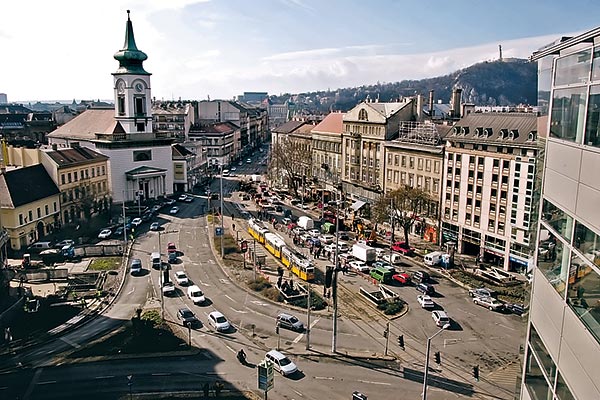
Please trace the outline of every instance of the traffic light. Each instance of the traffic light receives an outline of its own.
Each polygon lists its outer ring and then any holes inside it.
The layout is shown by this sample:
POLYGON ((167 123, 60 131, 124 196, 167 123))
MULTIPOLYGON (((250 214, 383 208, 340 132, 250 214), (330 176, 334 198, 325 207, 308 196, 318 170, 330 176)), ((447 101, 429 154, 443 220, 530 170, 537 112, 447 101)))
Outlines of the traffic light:
POLYGON ((327 266, 325 276, 325 286, 326 288, 330 288, 332 284, 333 279, 334 267, 330 266, 327 266))
POLYGON ((479 367, 478 365, 474 365, 472 369, 473 377, 476 381, 479 381, 479 367))
POLYGON ((440 364, 441 364, 441 355, 439 351, 438 351, 434 353, 435 363, 440 364))
POLYGON ((399 347, 404 348, 404 339, 403 335, 399 335, 398 338, 398 343, 399 347))

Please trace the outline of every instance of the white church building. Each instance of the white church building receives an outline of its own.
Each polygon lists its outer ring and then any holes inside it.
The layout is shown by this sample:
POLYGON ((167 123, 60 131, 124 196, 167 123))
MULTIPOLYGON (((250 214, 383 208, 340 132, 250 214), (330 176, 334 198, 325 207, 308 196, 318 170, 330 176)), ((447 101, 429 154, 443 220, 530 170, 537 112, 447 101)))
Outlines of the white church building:
POLYGON ((138 195, 143 199, 152 199, 173 194, 173 175, 172 146, 173 140, 164 133, 153 132, 152 122, 150 73, 144 70, 143 63, 147 58, 146 54, 137 48, 128 9, 124 47, 113 56, 119 63, 119 68, 113 73, 114 109, 110 108, 89 109, 48 135, 49 144, 59 147, 70 147, 74 144, 92 149, 109 157, 109 180, 113 202, 119 203, 136 200, 138 195))

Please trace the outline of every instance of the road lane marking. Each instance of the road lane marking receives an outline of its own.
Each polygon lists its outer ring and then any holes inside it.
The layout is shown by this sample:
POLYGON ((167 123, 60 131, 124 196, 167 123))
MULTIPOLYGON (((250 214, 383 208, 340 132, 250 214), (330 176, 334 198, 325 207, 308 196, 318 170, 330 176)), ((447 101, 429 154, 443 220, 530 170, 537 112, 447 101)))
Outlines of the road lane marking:
POLYGON ((382 385, 391 386, 391 383, 383 382, 372 381, 358 380, 360 382, 365 383, 378 385, 382 385))
POLYGON ((109 376, 98 376, 94 378, 96 379, 108 379, 116 377, 111 375, 109 376))
POLYGON ((247 311, 239 310, 237 310, 232 307, 230 307, 231 310, 237 313, 241 313, 243 314, 247 313, 247 311))
POLYGON ((252 300, 251 303, 261 306, 266 306, 269 304, 256 300, 252 300))
POLYGON ((215 264, 215 261, 213 259, 209 259, 208 262, 211 264, 215 264))
POLYGON ((316 376, 313 378, 321 380, 334 380, 334 378, 332 377, 326 377, 316 376))
POLYGON ((303 333, 302 333, 298 335, 293 341, 294 344, 296 344, 303 338, 305 334, 303 333))
POLYGON ((53 384, 57 383, 57 381, 46 381, 42 382, 38 382, 35 384, 39 385, 42 385, 53 384))
POLYGON ((234 300, 228 295, 224 295, 224 297, 228 298, 230 301, 234 302, 234 300))
POLYGON ((312 329, 320 320, 320 318, 317 318, 311 323, 310 328, 312 329))
POLYGON ((237 351, 233 349, 233 348, 226 344, 225 343, 225 347, 229 349, 232 353, 237 353, 237 351))
POLYGON ((135 286, 133 287, 132 288, 128 293, 128 295, 132 295, 130 294, 134 293, 135 289, 135 286))
POLYGON ((515 331, 515 329, 505 325, 498 323, 494 323, 497 325, 504 328, 515 331))
POLYGON ((294 389, 291 389, 296 393, 301 397, 304 397, 302 393, 294 389))
POLYGON ((170 373, 154 373, 150 375, 154 376, 169 376, 172 374, 170 373))
POLYGON ((73 347, 78 349, 81 348, 81 345, 78 344, 65 337, 60 337, 59 339, 63 341, 73 347))

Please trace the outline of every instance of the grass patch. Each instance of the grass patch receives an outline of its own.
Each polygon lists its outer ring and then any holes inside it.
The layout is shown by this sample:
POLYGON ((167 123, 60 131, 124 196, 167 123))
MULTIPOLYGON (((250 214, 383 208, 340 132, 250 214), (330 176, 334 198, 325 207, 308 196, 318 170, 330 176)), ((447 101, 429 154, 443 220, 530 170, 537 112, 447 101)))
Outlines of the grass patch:
MULTIPOLYGON (((228 234, 224 234, 223 239, 224 255, 233 254, 237 253, 240 251, 237 245, 235 238, 228 234)), ((221 238, 216 236, 215 235, 214 246, 218 254, 222 253, 221 252, 221 238)))
POLYGON ((119 268, 121 264, 121 257, 106 257, 102 258, 95 259, 91 262, 88 268, 89 270, 98 271, 102 271, 115 270, 119 268))

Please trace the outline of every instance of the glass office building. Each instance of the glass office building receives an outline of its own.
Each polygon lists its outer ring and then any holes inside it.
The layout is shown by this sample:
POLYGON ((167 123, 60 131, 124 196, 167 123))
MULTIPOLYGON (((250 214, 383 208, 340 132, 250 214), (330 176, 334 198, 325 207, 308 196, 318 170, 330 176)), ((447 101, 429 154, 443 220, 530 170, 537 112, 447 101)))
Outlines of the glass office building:
POLYGON ((538 133, 546 133, 543 186, 530 310, 525 361, 521 392, 521 399, 567 400, 572 399, 600 399, 600 27, 571 38, 562 38, 534 53, 530 60, 538 62, 538 105, 541 109, 538 121, 538 133))

